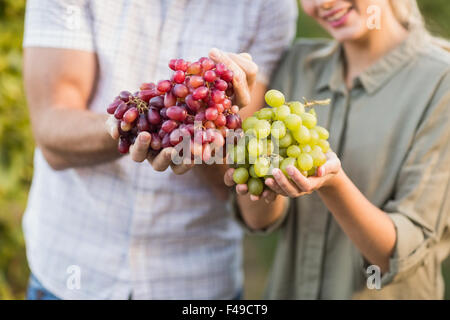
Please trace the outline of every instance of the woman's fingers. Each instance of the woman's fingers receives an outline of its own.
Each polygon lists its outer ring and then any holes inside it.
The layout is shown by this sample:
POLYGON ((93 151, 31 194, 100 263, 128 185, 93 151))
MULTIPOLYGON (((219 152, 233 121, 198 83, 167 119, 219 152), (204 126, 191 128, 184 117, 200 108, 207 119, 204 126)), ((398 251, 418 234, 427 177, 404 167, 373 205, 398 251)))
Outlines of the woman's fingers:
POLYGON ((225 172, 224 178, 224 182, 226 186, 231 187, 234 185, 235 185, 233 178, 234 169, 232 167, 225 172))
POLYGON ((248 186, 245 184, 240 184, 236 185, 236 191, 238 195, 246 195, 248 192, 248 186))
POLYGON ((297 197, 301 191, 287 179, 285 175, 278 169, 274 169, 272 172, 275 180, 283 191, 284 191, 287 196, 292 197, 297 197))
POLYGON ((239 67, 243 69, 246 75, 249 88, 251 89, 256 79, 256 78, 258 71, 258 66, 253 62, 251 57, 250 55, 246 53, 238 54, 233 53, 229 53, 229 54, 231 58, 239 67))
POLYGON ((265 184, 275 193, 280 194, 286 196, 285 192, 281 189, 277 182, 272 178, 268 178, 265 180, 265 184))
POLYGON ((293 166, 288 166, 286 169, 287 172, 296 186, 297 186, 300 191, 305 192, 307 193, 312 191, 312 186, 309 179, 302 175, 298 169, 297 169, 293 166))
POLYGON ((110 115, 107 120, 105 124, 108 132, 114 140, 120 139, 119 138, 119 132, 118 125, 119 121, 112 115, 110 115))
POLYGON ((341 164, 339 159, 335 153, 333 152, 327 152, 326 157, 327 155, 327 161, 324 165, 320 166, 317 170, 317 177, 321 177, 325 176, 329 174, 336 174, 341 168, 341 164))
POLYGON ((130 153, 132 160, 136 161, 137 162, 141 162, 148 158, 148 152, 151 140, 151 135, 147 132, 141 132, 137 137, 134 144, 130 147, 130 153))

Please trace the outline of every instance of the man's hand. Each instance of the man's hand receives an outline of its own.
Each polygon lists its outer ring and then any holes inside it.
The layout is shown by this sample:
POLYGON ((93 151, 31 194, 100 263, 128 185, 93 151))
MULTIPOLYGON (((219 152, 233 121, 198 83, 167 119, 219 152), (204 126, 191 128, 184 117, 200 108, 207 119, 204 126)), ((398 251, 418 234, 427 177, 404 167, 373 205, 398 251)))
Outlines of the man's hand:
MULTIPOLYGON (((130 148, 130 153, 132 160, 138 162, 148 161, 156 171, 165 171, 170 166, 175 174, 183 174, 189 170, 194 166, 193 161, 189 164, 185 164, 175 165, 172 161, 172 157, 176 156, 176 151, 173 147, 164 148, 156 155, 151 154, 149 151, 151 140, 151 135, 147 132, 141 132, 137 137, 134 144, 130 148)), ((115 116, 110 116, 106 123, 107 129, 113 139, 117 140, 119 139, 118 120, 113 117, 115 116)))
POLYGON ((233 73, 233 86, 236 99, 235 103, 241 108, 243 108, 251 104, 251 93, 256 81, 256 77, 258 72, 258 67, 252 60, 251 54, 245 53, 241 53, 239 54, 223 52, 218 49, 214 48, 210 51, 209 55, 212 60, 217 63, 224 63, 233 73))

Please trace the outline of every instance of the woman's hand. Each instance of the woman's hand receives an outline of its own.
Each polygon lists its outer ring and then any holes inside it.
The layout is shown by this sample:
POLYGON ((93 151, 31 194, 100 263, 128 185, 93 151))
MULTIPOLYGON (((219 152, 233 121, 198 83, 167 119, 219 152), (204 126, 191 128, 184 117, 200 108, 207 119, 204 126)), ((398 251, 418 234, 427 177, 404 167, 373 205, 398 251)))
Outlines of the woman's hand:
POLYGON ((275 169, 272 171, 273 179, 271 178, 266 179, 266 185, 275 193, 294 198, 307 194, 309 194, 325 186, 331 185, 334 179, 341 169, 341 163, 337 156, 334 152, 328 152, 326 155, 328 161, 317 169, 317 176, 306 177, 302 175, 300 171, 293 166, 288 166, 286 170, 291 179, 287 178, 280 169, 275 169))
POLYGON ((234 103, 243 108, 249 105, 251 101, 251 91, 255 83, 258 70, 257 65, 253 62, 250 54, 246 53, 240 53, 240 54, 224 52, 218 49, 214 48, 209 51, 209 56, 215 63, 222 63, 233 72, 233 86, 235 94, 235 99, 234 103))
MULTIPOLYGON (((256 201, 262 199, 267 203, 269 203, 275 200, 277 195, 277 194, 272 191, 273 190, 265 189, 261 195, 262 196, 258 196, 250 194, 250 198, 252 201, 256 201)), ((226 172, 224 176, 224 183, 229 187, 233 187, 235 184, 233 177, 234 169, 230 168, 226 172)), ((246 195, 248 192, 248 188, 246 184, 237 184, 236 187, 236 193, 239 195, 246 195)))
MULTIPOLYGON (((139 162, 148 161, 156 171, 165 171, 170 166, 175 174, 183 174, 192 168, 194 165, 193 161, 189 164, 185 164, 175 165, 172 160, 172 159, 177 153, 174 148, 170 147, 162 149, 157 155, 152 155, 149 151, 151 136, 148 132, 141 132, 137 137, 134 144, 130 148, 130 153, 132 160, 139 162)), ((118 120, 113 117, 115 116, 110 116, 106 123, 107 129, 113 139, 117 140, 119 139, 118 120)))

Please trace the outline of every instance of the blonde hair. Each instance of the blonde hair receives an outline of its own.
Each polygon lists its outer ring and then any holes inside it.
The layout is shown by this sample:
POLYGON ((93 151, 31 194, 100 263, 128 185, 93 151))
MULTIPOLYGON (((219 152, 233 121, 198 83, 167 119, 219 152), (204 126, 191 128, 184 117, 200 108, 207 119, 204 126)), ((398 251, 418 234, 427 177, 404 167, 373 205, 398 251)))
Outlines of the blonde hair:
POLYGON ((416 0, 390 0, 390 4, 394 15, 400 23, 404 27, 408 30, 421 32, 427 37, 436 45, 450 52, 450 42, 446 39, 434 36, 427 30, 425 22, 423 17, 421 13, 416 0))

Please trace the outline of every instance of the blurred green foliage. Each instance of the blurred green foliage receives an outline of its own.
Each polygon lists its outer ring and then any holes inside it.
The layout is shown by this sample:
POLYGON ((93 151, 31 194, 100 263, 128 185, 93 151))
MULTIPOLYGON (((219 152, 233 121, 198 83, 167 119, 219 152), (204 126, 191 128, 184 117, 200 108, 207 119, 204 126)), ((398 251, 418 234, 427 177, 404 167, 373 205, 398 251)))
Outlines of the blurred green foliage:
MULTIPOLYGON (((25 208, 32 175, 32 156, 34 147, 22 83, 22 52, 21 45, 22 41, 25 0, 0 0, 0 299, 23 298, 28 277, 28 270, 25 256, 24 243, 21 230, 21 217, 25 208)), ((246 287, 263 288, 259 284, 264 283, 272 259, 276 235, 264 240, 252 238, 246 238, 246 257, 251 257, 246 264, 247 276, 246 287)), ((419 3, 433 31, 439 32, 443 36, 450 38, 450 7, 447 0, 420 0, 419 3)), ((312 20, 301 13, 298 26, 298 37, 327 36, 312 20)), ((250 298, 258 298, 261 293, 259 289, 251 291, 250 298)), ((448 287, 450 287, 450 278, 446 272, 448 287)))

